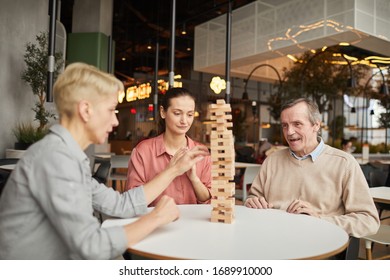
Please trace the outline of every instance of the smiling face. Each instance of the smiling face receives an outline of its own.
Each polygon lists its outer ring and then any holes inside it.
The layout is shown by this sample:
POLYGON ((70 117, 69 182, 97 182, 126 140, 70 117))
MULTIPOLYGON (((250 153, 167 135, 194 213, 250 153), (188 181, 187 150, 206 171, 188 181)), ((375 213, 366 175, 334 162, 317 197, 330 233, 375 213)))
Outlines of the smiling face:
POLYGON ((118 126, 119 123, 116 114, 117 98, 117 94, 113 93, 99 98, 90 105, 90 117, 90 121, 86 125, 90 142, 97 144, 103 144, 108 137, 110 132, 112 132, 114 127, 118 126))
POLYGON ((309 118, 309 112, 307 104, 304 102, 300 102, 293 106, 283 110, 281 114, 281 122, 284 136, 291 150, 298 156, 303 156, 308 154, 316 148, 318 144, 317 136, 320 128, 320 122, 312 123, 309 118))
POLYGON ((187 133, 191 126, 194 120, 195 106, 195 102, 193 98, 189 96, 186 95, 177 97, 170 99, 168 107, 166 111, 161 105, 160 112, 161 118, 165 119, 165 128, 166 132, 171 134, 182 135, 187 133))

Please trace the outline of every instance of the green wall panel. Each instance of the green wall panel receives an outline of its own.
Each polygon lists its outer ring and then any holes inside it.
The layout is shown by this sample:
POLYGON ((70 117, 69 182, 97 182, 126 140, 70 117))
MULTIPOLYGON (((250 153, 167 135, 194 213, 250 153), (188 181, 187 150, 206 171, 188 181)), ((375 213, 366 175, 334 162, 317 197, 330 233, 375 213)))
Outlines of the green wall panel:
POLYGON ((67 63, 80 62, 88 63, 97 67, 101 70, 107 72, 108 66, 108 59, 109 37, 102 33, 69 33, 67 41, 67 63))

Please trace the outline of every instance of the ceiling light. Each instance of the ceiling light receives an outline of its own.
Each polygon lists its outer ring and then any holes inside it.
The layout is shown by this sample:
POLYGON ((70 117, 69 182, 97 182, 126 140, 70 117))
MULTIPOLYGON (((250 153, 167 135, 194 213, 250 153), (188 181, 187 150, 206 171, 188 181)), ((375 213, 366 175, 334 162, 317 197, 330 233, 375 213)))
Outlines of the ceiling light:
POLYGON ((186 35, 187 34, 186 30, 186 26, 184 22, 181 33, 182 35, 186 35))
POLYGON ((216 77, 213 77, 210 83, 210 88, 217 94, 221 93, 221 91, 226 89, 226 82, 225 80, 220 78, 219 76, 214 76, 216 77))

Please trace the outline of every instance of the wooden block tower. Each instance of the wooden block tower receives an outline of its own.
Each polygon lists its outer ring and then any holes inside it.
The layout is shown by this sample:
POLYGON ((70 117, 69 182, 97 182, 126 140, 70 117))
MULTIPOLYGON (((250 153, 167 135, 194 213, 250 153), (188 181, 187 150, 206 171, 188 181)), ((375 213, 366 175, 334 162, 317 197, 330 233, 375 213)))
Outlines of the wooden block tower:
POLYGON ((211 189, 211 193, 212 197, 211 202, 212 207, 211 220, 213 222, 232 223, 234 220, 234 210, 235 200, 234 196, 235 192, 235 183, 231 182, 234 178, 235 171, 234 164, 235 155, 233 134, 231 129, 233 126, 230 104, 225 104, 224 99, 219 99, 215 104, 211 104, 210 109, 211 115, 210 117, 212 122, 211 126, 210 143, 212 165, 211 174, 212 178, 211 189))

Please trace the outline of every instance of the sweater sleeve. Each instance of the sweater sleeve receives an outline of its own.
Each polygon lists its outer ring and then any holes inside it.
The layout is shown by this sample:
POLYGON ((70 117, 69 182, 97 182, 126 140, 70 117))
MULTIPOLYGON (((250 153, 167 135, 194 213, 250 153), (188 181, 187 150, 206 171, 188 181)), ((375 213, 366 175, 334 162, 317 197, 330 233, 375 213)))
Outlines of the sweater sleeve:
POLYGON ((343 181, 342 199, 344 206, 344 214, 326 217, 320 217, 338 225, 344 229, 349 235, 359 238, 365 236, 375 234, 379 228, 380 223, 378 213, 372 198, 370 194, 367 182, 358 163, 350 162, 349 168, 347 168, 343 181))

